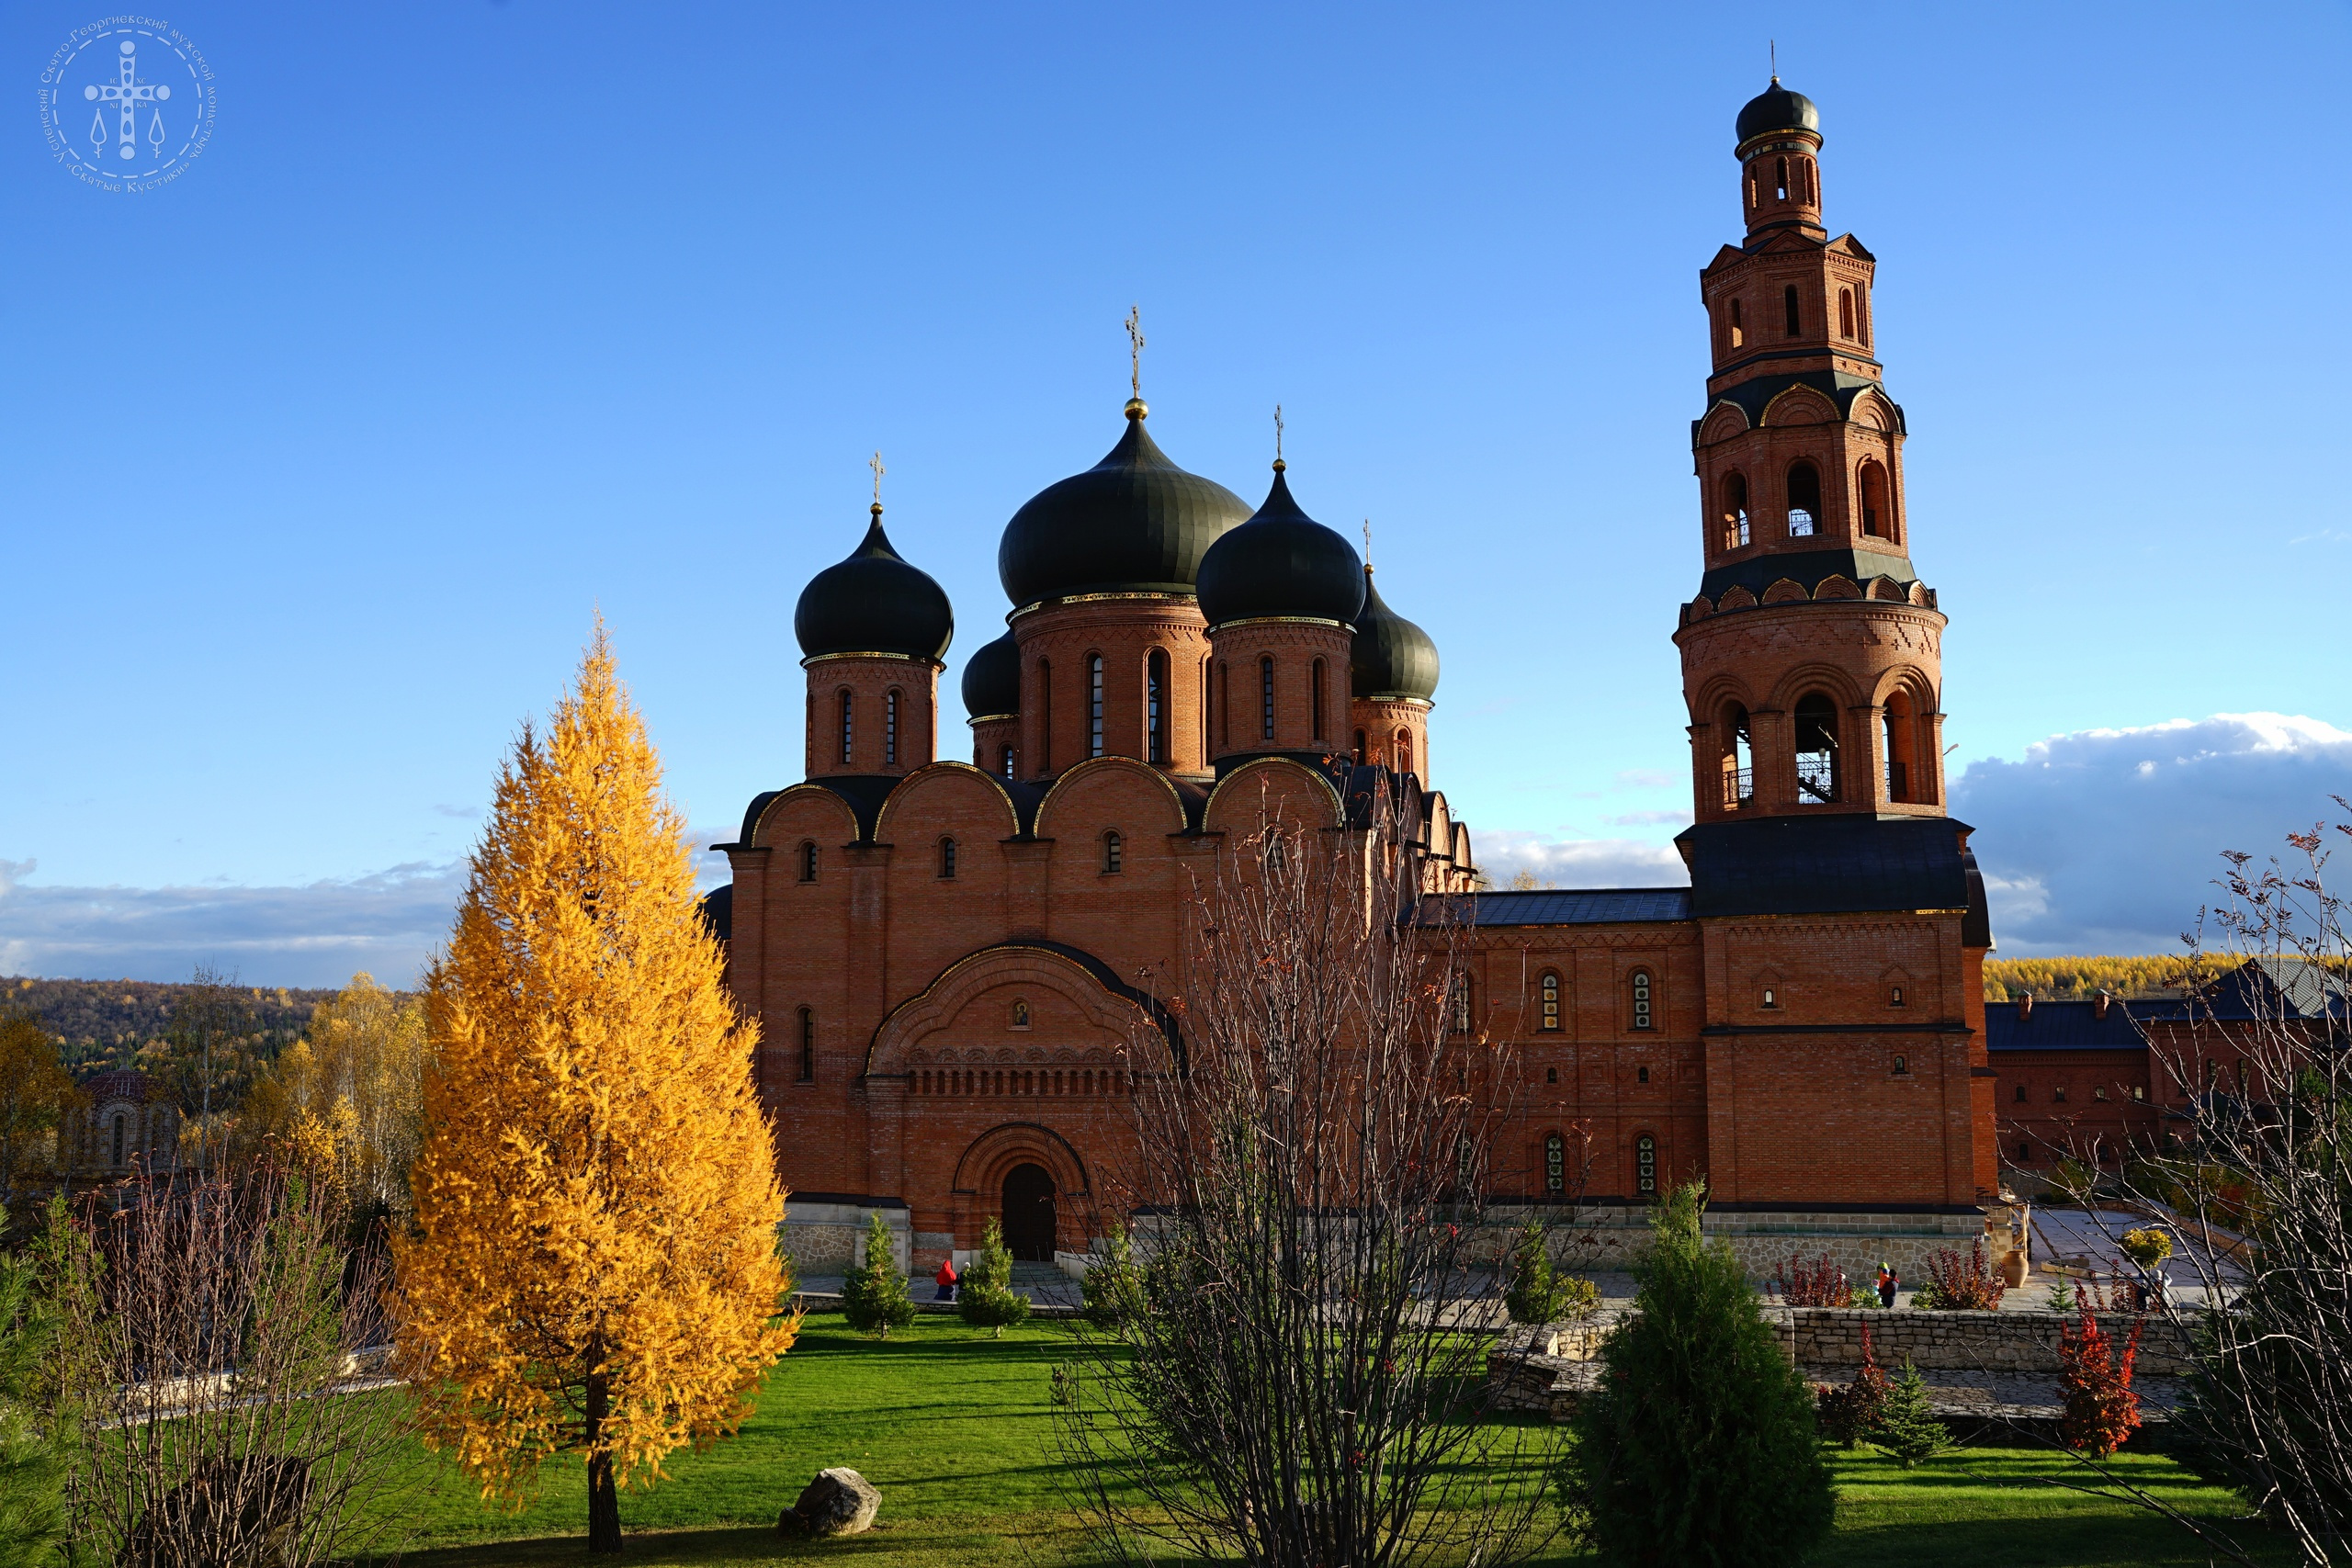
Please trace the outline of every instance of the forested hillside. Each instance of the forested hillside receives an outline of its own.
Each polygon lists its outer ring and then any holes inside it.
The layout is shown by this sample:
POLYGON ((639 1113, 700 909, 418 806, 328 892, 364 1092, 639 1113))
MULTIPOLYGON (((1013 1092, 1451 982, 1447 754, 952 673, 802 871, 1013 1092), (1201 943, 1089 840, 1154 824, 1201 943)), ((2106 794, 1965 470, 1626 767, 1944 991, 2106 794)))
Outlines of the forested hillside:
MULTIPOLYGON (((2188 974, 2188 959, 2183 954, 2155 956, 2071 956, 1987 960, 1984 966, 1984 993, 1986 1000, 2006 1000, 2030 994, 2039 999, 2086 998, 2102 989, 2125 999, 2177 995, 2188 974)), ((2199 965, 2200 976, 2208 978, 2234 964, 2209 955, 2199 965)))
MULTIPOLYGON (((98 981, 0 977, 0 1010, 30 1013, 57 1042, 64 1064, 78 1077, 101 1069, 139 1065, 141 1046, 159 1047, 193 984, 124 980, 98 981)), ((228 994, 240 1014, 236 1031, 266 1059, 300 1034, 318 1004, 335 996, 334 990, 237 987, 228 994)))

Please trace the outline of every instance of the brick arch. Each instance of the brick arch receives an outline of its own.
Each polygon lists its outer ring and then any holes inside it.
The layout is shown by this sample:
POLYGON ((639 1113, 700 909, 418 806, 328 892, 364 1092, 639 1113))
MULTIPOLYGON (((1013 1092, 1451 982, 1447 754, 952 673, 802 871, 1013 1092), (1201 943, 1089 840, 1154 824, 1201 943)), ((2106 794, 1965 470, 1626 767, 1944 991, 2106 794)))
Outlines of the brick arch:
POLYGON ((877 841, 889 841, 889 832, 900 806, 917 783, 940 774, 961 774, 973 776, 986 784, 992 798, 1001 804, 1005 815, 1005 837, 1017 837, 1021 830, 1019 816, 999 776, 956 760, 938 760, 913 770, 895 784, 877 814, 875 837, 877 841))
POLYGON ((1264 757, 1252 760, 1231 771, 1215 785, 1202 816, 1204 824, 1220 818, 1224 811, 1238 809, 1239 793, 1246 787, 1244 781, 1262 782, 1272 769, 1285 771, 1270 775, 1275 778, 1300 778, 1312 781, 1329 809, 1327 827, 1340 827, 1346 818, 1340 794, 1326 775, 1286 758, 1264 757), (1228 795, 1236 797, 1228 803, 1228 795))
POLYGON ((1702 446, 1715 444, 1744 433, 1751 428, 1745 412, 1738 404, 1725 400, 1718 403, 1713 411, 1707 415, 1702 426, 1699 439, 1702 446))
MULTIPOLYGON (((1132 757, 1106 755, 1089 759, 1067 770, 1056 779, 1036 810, 1035 830, 1038 838, 1054 837, 1053 818, 1075 782, 1102 772, 1119 772, 1149 781, 1169 804, 1170 814, 1160 829, 1170 833, 1182 832, 1187 825, 1183 798, 1164 772, 1132 757)), ((1149 830, 1149 824, 1138 829, 1125 829, 1132 836, 1137 830, 1149 830)))
MULTIPOLYGON (((1045 942, 1012 942, 984 948, 950 964, 924 988, 892 1010, 876 1029, 866 1052, 864 1071, 866 1076, 900 1074, 919 1043, 945 1028, 967 1007, 990 990, 1018 991, 1030 998, 1048 991, 1073 1004, 1090 1023, 1123 1042, 1138 1027, 1157 1027, 1173 1042, 1173 1023, 1149 998, 1121 983, 1108 965, 1078 950, 1045 942)), ((1097 1044, 1071 1059, 1091 1066, 1097 1044)), ((999 1054, 1010 1061, 1010 1050, 999 1054)))
POLYGON ((1815 424, 1838 423, 1838 415, 1835 406, 1818 392, 1798 384, 1784 390, 1767 404, 1761 422, 1769 425, 1815 424))
POLYGON ((1792 710, 1798 699, 1815 689, 1828 694, 1841 710, 1862 705, 1865 699, 1850 671, 1828 662, 1805 662, 1783 673, 1775 683, 1763 706, 1770 709, 1792 710))
POLYGON ((821 785, 804 783, 781 791, 761 809, 752 833, 746 836, 746 843, 754 847, 772 847, 776 841, 768 835, 772 822, 788 807, 813 800, 821 803, 838 818, 844 831, 843 842, 854 841, 861 837, 855 814, 841 795, 821 785))
POLYGON ((1852 407, 1851 419, 1853 423, 1865 428, 1892 433, 1898 428, 1898 422, 1893 407, 1876 394, 1867 394, 1856 400, 1852 407))
POLYGON ((1890 696, 1899 690, 1907 691, 1914 700, 1918 716, 1927 716, 1939 712, 1939 694, 1934 682, 1926 672, 1912 665, 1899 664, 1882 672, 1873 688, 1871 698, 1873 705, 1883 706, 1890 696))
POLYGON ((1091 1179, 1082 1156, 1066 1138, 1052 1129, 1035 1122, 1005 1122, 978 1135, 959 1157, 952 1184, 953 1190, 982 1199, 982 1207, 992 1212, 1005 1177, 1016 1165, 1038 1163, 1053 1175, 1059 1196, 1080 1198, 1091 1197, 1091 1179))

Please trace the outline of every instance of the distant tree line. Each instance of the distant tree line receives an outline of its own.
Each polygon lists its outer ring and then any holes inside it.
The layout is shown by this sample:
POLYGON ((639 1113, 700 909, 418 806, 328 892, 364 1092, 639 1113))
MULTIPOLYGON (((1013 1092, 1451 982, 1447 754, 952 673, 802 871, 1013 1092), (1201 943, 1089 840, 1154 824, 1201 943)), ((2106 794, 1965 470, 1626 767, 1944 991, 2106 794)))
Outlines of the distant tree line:
MULTIPOLYGON (((79 1077, 111 1069, 153 1066, 178 1016, 205 982, 105 981, 0 976, 0 1012, 36 1018, 52 1040, 66 1068, 79 1077)), ((303 1032, 315 1008, 337 995, 334 989, 233 987, 255 1054, 268 1059, 303 1032)))

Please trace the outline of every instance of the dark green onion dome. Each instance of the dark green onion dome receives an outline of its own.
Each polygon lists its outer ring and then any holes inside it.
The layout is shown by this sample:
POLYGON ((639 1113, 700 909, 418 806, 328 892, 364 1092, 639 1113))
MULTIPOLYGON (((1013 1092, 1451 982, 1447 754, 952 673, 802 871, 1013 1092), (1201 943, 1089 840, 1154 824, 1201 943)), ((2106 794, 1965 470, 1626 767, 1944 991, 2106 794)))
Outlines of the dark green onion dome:
POLYGON ((1176 467, 1144 430, 1145 406, 1139 399, 1127 404, 1128 427, 1120 441, 1096 467, 1047 487, 1020 508, 1003 532, 998 567, 1004 590, 1016 608, 1049 599, 1100 592, 1151 592, 1192 594, 1203 556, 1218 536, 1250 515, 1248 504, 1226 488, 1176 467))
POLYGON ((795 633, 806 656, 850 653, 886 653, 937 660, 944 654, 953 637, 952 608, 944 592, 930 576, 904 561, 892 547, 881 525, 881 508, 876 504, 865 538, 847 558, 816 574, 800 595, 795 614, 795 633))
POLYGON ((1010 631, 977 650, 967 663, 961 677, 962 696, 968 716, 975 719, 994 716, 1018 714, 1021 705, 1019 656, 1013 635, 1010 631))
POLYGON ((1204 616, 1212 627, 1229 622, 1265 617, 1312 617, 1353 625, 1363 602, 1366 581, 1358 555, 1342 536, 1305 514, 1290 494, 1282 461, 1277 458, 1272 484, 1264 502, 1248 523, 1218 537, 1200 561, 1197 593, 1204 616))
POLYGON ((1740 111, 1736 126, 1738 143, 1744 145, 1754 138, 1777 130, 1799 130, 1819 133, 1818 109, 1809 98, 1782 87, 1776 74, 1767 91, 1749 101, 1740 111))
POLYGON ((1364 569, 1364 602, 1351 647, 1351 693, 1356 699, 1403 698, 1432 699, 1440 679, 1439 655, 1433 641, 1419 626, 1396 615, 1381 600, 1369 566, 1364 569))

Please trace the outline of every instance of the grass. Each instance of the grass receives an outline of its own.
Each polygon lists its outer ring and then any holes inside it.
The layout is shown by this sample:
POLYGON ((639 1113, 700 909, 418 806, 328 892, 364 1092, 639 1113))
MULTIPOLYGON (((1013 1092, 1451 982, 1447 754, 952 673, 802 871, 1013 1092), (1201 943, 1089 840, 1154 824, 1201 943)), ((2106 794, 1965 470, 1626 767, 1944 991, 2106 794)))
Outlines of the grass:
MULTIPOLYGON (((1087 1564, 1102 1561, 1056 1484, 1048 1396, 1050 1368, 1064 1356, 1063 1329, 1043 1325, 1008 1330, 1002 1339, 933 1315, 880 1343, 849 1333, 836 1314, 809 1318, 798 1345, 770 1375, 756 1415, 737 1438, 703 1453, 674 1455, 666 1483, 620 1498, 631 1563, 765 1565, 822 1556, 867 1568, 1087 1564), (883 1511, 872 1533, 835 1541, 786 1543, 774 1534, 775 1517, 819 1469, 842 1463, 858 1469, 883 1490, 883 1511)), ((1831 1452, 1841 1493, 1838 1530, 1818 1564, 1916 1568, 2160 1568, 2208 1562, 2189 1533, 2126 1504, 2051 1488, 2041 1478, 2079 1475, 2064 1458, 2030 1450, 1964 1449, 1907 1473, 1867 1450, 1831 1452)), ((478 1568, 595 1562, 584 1554, 584 1476, 577 1462, 548 1465, 538 1499, 520 1516, 485 1510, 466 1480, 418 1449, 383 1507, 407 1540, 401 1562, 415 1568, 478 1568)), ((2190 1515, 2227 1520, 2236 1504, 2161 1455, 2126 1453, 2118 1461, 2138 1482, 2190 1515)), ((1587 1560, 1558 1551, 1544 1562, 1562 1565, 1587 1560)))

